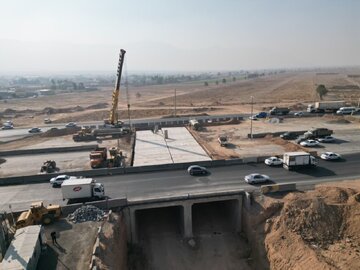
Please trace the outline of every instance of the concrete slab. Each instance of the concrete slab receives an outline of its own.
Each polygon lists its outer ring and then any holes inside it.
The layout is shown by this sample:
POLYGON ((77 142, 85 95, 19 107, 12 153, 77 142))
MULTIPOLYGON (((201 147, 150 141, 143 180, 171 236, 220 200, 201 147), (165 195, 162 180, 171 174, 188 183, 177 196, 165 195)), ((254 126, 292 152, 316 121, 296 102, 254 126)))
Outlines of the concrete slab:
POLYGON ((199 161, 206 161, 211 159, 187 130, 185 127, 177 127, 175 128, 167 128, 168 135, 168 139, 164 140, 164 130, 160 130, 156 134, 149 130, 143 131, 138 131, 136 134, 136 138, 134 158, 134 166, 141 166, 165 164, 199 161))

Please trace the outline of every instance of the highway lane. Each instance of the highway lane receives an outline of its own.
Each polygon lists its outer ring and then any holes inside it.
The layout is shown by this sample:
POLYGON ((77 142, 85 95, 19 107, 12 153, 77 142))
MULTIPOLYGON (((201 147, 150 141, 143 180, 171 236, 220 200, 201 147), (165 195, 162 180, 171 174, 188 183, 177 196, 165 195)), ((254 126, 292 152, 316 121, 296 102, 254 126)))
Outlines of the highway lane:
MULTIPOLYGON (((182 195, 189 193, 198 192, 221 191, 242 188, 248 190, 253 190, 259 188, 259 185, 253 186, 244 182, 244 176, 255 172, 267 174, 272 178, 274 183, 279 183, 296 182, 303 185, 326 181, 336 181, 347 179, 356 178, 360 179, 360 154, 345 155, 346 161, 338 162, 333 162, 319 161, 319 166, 313 169, 305 169, 300 172, 288 171, 280 167, 268 167, 263 164, 249 164, 219 167, 210 168, 211 173, 207 176, 202 176, 194 177, 187 174, 186 170, 176 170, 172 171, 129 174, 112 176, 96 177, 97 181, 103 183, 105 187, 106 195, 111 198, 126 197, 130 200, 142 198, 154 198, 158 197, 182 195)), ((48 203, 58 203, 63 205, 60 188, 53 188, 47 183, 37 184, 0 187, 0 196, 1 200, 0 209, 9 211, 9 204, 11 204, 13 210, 19 210, 26 209, 32 201, 43 200, 48 203)))

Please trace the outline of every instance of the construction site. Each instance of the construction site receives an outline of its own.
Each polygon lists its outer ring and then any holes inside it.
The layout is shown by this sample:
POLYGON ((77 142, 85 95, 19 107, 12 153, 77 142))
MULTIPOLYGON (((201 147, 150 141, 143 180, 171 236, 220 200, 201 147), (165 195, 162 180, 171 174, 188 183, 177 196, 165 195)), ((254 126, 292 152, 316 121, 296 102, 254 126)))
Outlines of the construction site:
MULTIPOLYGON (((4 126, 17 127, 1 131, 0 171, 1 223, 0 249, 2 262, 0 269, 247 269, 360 269, 360 193, 359 176, 355 173, 360 149, 360 114, 341 115, 336 113, 341 107, 356 107, 356 98, 360 98, 359 78, 342 73, 319 74, 312 72, 293 72, 268 75, 204 89, 198 85, 184 85, 173 93, 172 85, 135 90, 142 93, 135 104, 130 103, 132 93, 126 83, 120 83, 126 50, 120 50, 115 87, 92 95, 81 107, 71 107, 75 95, 65 94, 61 103, 43 97, 28 111, 30 100, 20 100, 13 109, 0 112, 4 126), (263 161, 270 157, 285 158, 285 153, 300 152, 317 159, 316 167, 293 172, 280 166, 266 166, 263 161), (322 139, 335 136, 333 143, 321 143, 314 147, 309 147, 294 139, 285 139, 284 132, 305 139, 322 139), (325 100, 314 102, 314 81, 327 82, 330 90, 325 100), (251 184, 243 180, 246 174, 256 172, 271 174, 271 180, 264 184, 251 184), (323 161, 322 154, 335 152, 342 156, 341 161, 323 161), (32 124, 41 126, 41 130, 35 134, 27 132, 30 114, 32 124), (194 175, 189 171, 191 166, 198 166, 204 170, 204 175, 194 175), (37 107, 42 102, 60 107, 48 114, 49 109, 37 107), (352 93, 338 91, 341 84, 344 88, 354 85, 352 93), (313 113, 306 108, 316 108, 324 111, 313 113), (322 131, 328 132, 320 136, 313 135, 322 131), (253 94, 251 101, 243 100, 253 94)), ((5 106, 13 106, 12 99, 5 106)))

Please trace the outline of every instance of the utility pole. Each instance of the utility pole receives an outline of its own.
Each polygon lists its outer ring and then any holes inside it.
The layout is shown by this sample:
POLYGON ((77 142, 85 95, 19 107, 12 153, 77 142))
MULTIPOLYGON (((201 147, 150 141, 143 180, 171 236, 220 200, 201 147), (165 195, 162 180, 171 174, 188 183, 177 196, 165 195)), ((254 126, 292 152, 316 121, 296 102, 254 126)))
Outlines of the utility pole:
POLYGON ((176 118, 176 108, 177 110, 176 105, 176 89, 174 89, 174 115, 176 118))
POLYGON ((251 114, 250 121, 251 119, 250 132, 250 138, 252 141, 253 137, 253 124, 252 126, 253 122, 253 98, 255 97, 251 96, 251 114))

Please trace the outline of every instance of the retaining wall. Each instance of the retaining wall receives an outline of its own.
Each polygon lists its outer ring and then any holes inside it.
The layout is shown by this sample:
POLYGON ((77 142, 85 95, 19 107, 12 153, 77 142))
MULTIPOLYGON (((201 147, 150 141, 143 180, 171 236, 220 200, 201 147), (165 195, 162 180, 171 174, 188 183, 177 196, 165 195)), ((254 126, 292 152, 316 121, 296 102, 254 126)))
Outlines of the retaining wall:
POLYGON ((48 153, 70 152, 85 151, 90 151, 95 149, 98 145, 99 144, 93 144, 89 145, 78 146, 68 147, 58 147, 48 148, 28 149, 14 150, 4 151, 0 151, 0 157, 6 156, 27 155, 39 154, 48 153))

